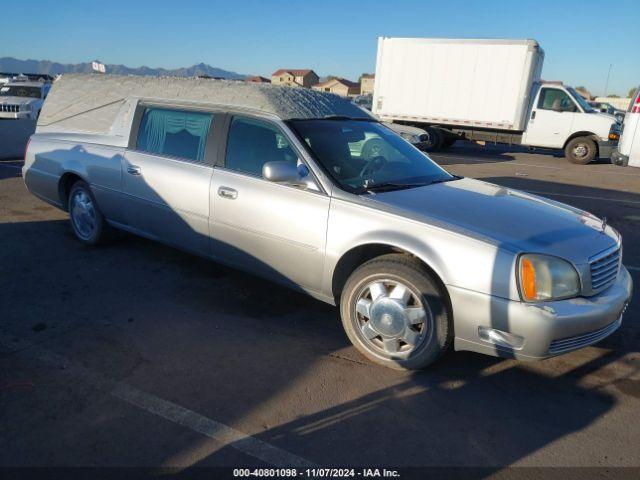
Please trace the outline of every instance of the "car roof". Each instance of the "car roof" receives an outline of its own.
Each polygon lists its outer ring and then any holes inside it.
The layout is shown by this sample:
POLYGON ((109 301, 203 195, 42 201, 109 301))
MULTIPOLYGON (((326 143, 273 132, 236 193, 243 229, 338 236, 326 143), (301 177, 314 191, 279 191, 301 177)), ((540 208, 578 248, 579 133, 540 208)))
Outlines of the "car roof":
POLYGON ((121 114, 120 110, 125 103, 139 100, 168 104, 202 106, 231 111, 239 110, 257 112, 284 120, 341 117, 375 120, 373 116, 347 99, 335 95, 306 88, 259 84, 241 81, 172 77, 148 77, 127 75, 95 74, 65 74, 54 82, 39 120, 39 125, 46 126, 64 122, 67 128, 89 129, 94 132, 106 132, 121 114))

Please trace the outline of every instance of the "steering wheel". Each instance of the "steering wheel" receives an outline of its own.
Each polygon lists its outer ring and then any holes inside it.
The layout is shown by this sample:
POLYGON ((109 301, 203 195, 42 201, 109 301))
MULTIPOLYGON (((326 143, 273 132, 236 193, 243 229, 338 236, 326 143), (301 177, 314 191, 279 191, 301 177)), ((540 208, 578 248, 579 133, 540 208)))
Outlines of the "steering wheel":
POLYGON ((382 156, 375 156, 367 160, 365 165, 362 169, 359 174, 360 177, 364 177, 372 174, 376 172, 381 170, 387 164, 387 160, 382 156))

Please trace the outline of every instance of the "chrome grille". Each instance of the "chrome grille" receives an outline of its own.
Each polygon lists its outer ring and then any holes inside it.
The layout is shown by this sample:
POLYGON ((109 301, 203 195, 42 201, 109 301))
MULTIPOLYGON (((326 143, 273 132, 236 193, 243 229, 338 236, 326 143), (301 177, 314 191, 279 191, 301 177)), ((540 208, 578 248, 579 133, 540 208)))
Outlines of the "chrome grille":
POLYGON ((617 320, 606 326, 598 330, 580 335, 552 341, 549 347, 549 354, 557 354, 567 352, 587 346, 602 340, 613 332, 621 325, 622 314, 617 320))
POLYGON ((592 291, 595 293, 603 290, 612 284, 615 280, 619 271, 621 258, 620 246, 617 246, 612 249, 605 251, 590 262, 591 284, 592 291))
POLYGON ((0 111, 5 112, 18 112, 19 110, 19 105, 6 104, 2 104, 1 106, 0 104, 0 111))

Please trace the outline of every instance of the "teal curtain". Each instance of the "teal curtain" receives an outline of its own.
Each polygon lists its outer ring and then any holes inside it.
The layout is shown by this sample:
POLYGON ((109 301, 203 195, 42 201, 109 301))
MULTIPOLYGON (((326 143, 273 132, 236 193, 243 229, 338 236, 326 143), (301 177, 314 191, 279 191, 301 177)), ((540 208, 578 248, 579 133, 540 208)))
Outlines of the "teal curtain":
POLYGON ((212 114, 171 110, 155 108, 150 108, 146 110, 140 126, 138 138, 138 149, 144 151, 155 153, 176 155, 176 152, 183 152, 179 156, 185 156, 194 160, 203 161, 207 137, 212 119, 212 114))

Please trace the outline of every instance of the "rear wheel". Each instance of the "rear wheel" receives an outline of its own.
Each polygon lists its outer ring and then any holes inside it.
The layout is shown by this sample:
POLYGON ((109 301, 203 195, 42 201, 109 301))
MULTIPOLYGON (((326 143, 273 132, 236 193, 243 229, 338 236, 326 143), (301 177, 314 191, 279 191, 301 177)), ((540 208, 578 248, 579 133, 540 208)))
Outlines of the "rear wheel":
POLYGON ((567 144, 565 148, 565 157, 572 163, 585 165, 593 161, 597 153, 597 146, 593 139, 586 137, 576 137, 567 144))
POLYGON ((434 151, 438 150, 442 148, 444 139, 442 134, 437 128, 431 127, 424 129, 428 136, 428 139, 422 143, 425 150, 430 151, 434 151))
POLYGON ((71 188, 68 199, 68 210, 70 217, 70 222, 75 235, 82 242, 88 245, 95 245, 104 240, 107 226, 103 216, 87 183, 80 180, 75 182, 71 188))
POLYGON ((443 140, 442 148, 449 148, 453 146, 456 143, 457 139, 458 138, 452 137, 445 137, 443 140))
POLYGON ((391 254, 379 257, 364 264, 354 271, 347 281, 342 293, 340 306, 343 325, 350 340, 359 351, 370 360, 381 365, 397 369, 420 369, 434 362, 447 350, 453 337, 451 318, 441 291, 435 278, 418 262, 402 254, 391 254))

